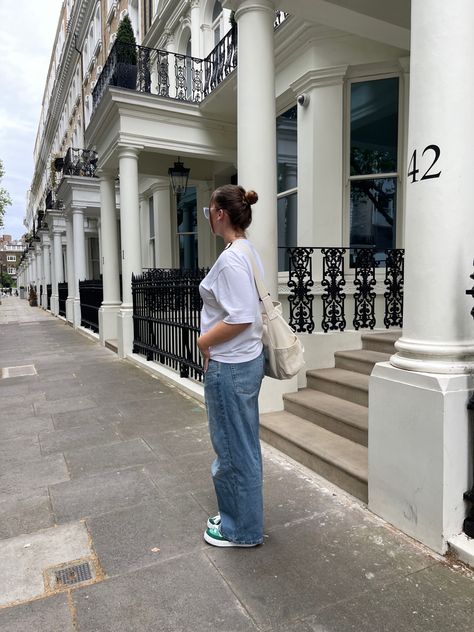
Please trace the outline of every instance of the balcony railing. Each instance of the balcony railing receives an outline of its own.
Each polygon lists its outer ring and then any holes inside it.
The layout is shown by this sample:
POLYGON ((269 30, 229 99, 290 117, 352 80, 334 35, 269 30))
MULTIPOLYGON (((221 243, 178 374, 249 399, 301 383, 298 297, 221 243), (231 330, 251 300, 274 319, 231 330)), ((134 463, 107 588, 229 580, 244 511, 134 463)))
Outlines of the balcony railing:
POLYGON ((91 177, 95 177, 95 173, 97 165, 98 159, 97 153, 93 150, 89 149, 76 148, 70 147, 65 155, 62 170, 63 175, 91 177))

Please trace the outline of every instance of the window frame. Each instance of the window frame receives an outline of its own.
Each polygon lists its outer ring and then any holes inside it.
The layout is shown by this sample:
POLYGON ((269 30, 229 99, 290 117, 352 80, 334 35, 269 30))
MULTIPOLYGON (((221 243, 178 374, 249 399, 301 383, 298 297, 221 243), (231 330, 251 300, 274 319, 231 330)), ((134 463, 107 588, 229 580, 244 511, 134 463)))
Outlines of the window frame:
MULTIPOLYGON (((402 69, 386 69, 372 73, 356 71, 346 79, 344 90, 343 173, 344 182, 343 191, 343 246, 350 247, 350 241, 351 221, 350 217, 351 193, 351 182, 363 179, 380 179, 395 178, 397 187, 396 192, 395 220, 394 225, 394 248, 398 248, 401 240, 402 218, 404 211, 404 197, 405 187, 404 176, 405 168, 404 151, 406 146, 405 125, 405 89, 402 69), (350 171, 351 131, 351 93, 353 84, 394 78, 398 79, 398 119, 397 142, 397 171, 378 174, 351 176, 350 171)), ((349 266, 349 251, 346 255, 347 259, 347 275, 354 275, 354 268, 349 266)), ((385 274, 385 268, 376 268, 376 276, 381 276, 385 274)))

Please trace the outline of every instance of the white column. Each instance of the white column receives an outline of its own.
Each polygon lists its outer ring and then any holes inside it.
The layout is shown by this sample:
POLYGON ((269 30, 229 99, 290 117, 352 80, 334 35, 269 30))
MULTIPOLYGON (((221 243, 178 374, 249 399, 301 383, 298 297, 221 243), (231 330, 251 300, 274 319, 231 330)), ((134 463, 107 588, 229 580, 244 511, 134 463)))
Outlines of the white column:
POLYGON ((270 0, 244 0, 238 4, 235 16, 238 26, 238 65, 237 74, 238 132, 238 167, 239 183, 246 189, 253 189, 260 195, 249 231, 249 237, 255 245, 262 258, 265 270, 265 277, 268 288, 274 297, 277 293, 277 215, 276 140, 275 80, 274 61, 274 28, 275 6, 270 0), (255 57, 258 43, 258 64, 255 57))
POLYGON ((58 283, 62 283, 64 275, 63 267, 62 246, 61 236, 62 234, 62 229, 53 226, 53 254, 52 267, 54 271, 51 292, 51 311, 56 317, 59 313, 59 298, 58 283))
POLYGON ((41 244, 37 243, 35 246, 36 264, 37 286, 37 303, 40 308, 42 306, 41 299, 42 292, 42 288, 44 285, 43 257, 42 256, 41 244))
POLYGON ((344 244, 342 221, 342 213, 334 213, 335 209, 341 209, 343 196, 342 182, 343 154, 343 83, 347 66, 339 66, 308 72, 291 86, 296 98, 304 94, 305 100, 303 105, 297 104, 298 145, 298 246, 338 246, 344 244))
POLYGON ((191 20, 191 56, 198 58, 203 58, 201 51, 200 32, 201 34, 200 5, 200 0, 191 0, 190 18, 191 20))
POLYGON ((68 294, 66 302, 66 319, 70 324, 74 325, 74 304, 75 292, 74 259, 74 249, 73 226, 73 222, 72 218, 69 214, 66 218, 66 250, 67 272, 68 294))
POLYGON ((121 250, 122 262, 122 304, 118 316, 118 353, 120 357, 125 357, 132 352, 133 342, 133 309, 131 283, 132 273, 141 273, 141 263, 139 217, 138 166, 138 149, 128 147, 120 150, 119 155, 120 187, 121 250))
MULTIPOLYGON (((164 185, 157 190, 154 196, 155 206, 155 255, 157 268, 168 268, 172 267, 172 245, 173 239, 171 225, 171 206, 169 184, 168 186, 164 185)), ((210 234, 209 227, 207 224, 207 230, 210 234)))
POLYGON ((100 232, 101 240, 101 255, 103 287, 103 300, 99 312, 99 331, 100 339, 103 344, 108 340, 117 340, 117 315, 121 305, 120 294, 120 265, 118 255, 118 231, 116 209, 115 181, 113 174, 106 172, 102 172, 100 182, 100 195, 101 205, 100 216, 101 228, 100 232))
POLYGON ((42 303, 44 309, 48 310, 47 287, 51 282, 51 274, 50 251, 50 238, 46 234, 43 238, 42 249, 43 247, 43 265, 45 282, 43 290, 42 303))
POLYGON ((74 259, 74 327, 77 328, 81 326, 81 311, 80 304, 79 281, 85 280, 86 276, 85 249, 84 216, 84 209, 80 207, 72 207, 73 235, 74 259))
POLYGON ((169 89, 169 96, 173 98, 176 96, 176 86, 175 63, 175 45, 174 38, 173 34, 169 31, 164 31, 167 38, 166 43, 166 49, 169 53, 168 58, 168 67, 169 89))
POLYGON ((471 28, 474 21, 474 4, 469 0, 458 0, 455 11, 443 0, 412 0, 410 96, 407 195, 405 230, 405 301, 403 335, 396 345, 397 353, 389 363, 375 366, 370 385, 369 428, 369 507, 394 525, 438 551, 444 552, 448 538, 460 532, 466 509, 462 494, 469 488, 472 463, 467 405, 474 367, 474 330, 471 315, 472 299, 465 295, 472 269, 474 222, 470 179, 468 173, 474 142, 474 85, 467 80, 474 57, 474 42, 471 28))

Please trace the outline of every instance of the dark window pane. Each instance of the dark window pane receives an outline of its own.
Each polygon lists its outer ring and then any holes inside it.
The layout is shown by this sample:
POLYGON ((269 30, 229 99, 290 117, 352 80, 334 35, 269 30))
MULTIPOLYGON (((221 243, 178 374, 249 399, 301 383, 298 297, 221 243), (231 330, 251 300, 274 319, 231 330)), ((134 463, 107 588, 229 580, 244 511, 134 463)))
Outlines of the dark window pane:
POLYGON ((180 269, 196 269, 198 266, 198 259, 197 236, 196 234, 181 234, 179 237, 179 247, 180 265, 180 269))
POLYGON ((285 248, 297 246, 297 196, 296 192, 279 199, 277 204, 278 222, 278 271, 288 271, 288 256, 285 248))
POLYGON ((277 147, 277 177, 278 193, 284 192, 297 186, 297 109, 295 105, 276 119, 277 147))
POLYGON ((351 84, 351 175, 364 175, 393 172, 397 171, 398 112, 398 100, 399 82, 397 77, 351 84))
POLYGON ((396 197, 396 178, 383 178, 379 179, 351 181, 350 214, 350 244, 351 248, 369 246, 375 246, 377 251, 383 251, 388 248, 393 248, 395 243, 396 197))
POLYGON ((150 238, 154 238, 155 234, 154 215, 154 204, 153 197, 150 197, 148 201, 150 203, 148 204, 149 210, 149 228, 150 238))

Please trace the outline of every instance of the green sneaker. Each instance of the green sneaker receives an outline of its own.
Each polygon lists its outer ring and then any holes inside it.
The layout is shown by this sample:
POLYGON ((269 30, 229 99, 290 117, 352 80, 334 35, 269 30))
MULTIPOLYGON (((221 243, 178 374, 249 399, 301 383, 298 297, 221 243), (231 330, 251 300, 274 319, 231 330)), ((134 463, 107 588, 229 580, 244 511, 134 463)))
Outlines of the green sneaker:
POLYGON ((221 517, 219 513, 213 517, 209 517, 207 521, 207 528, 213 528, 220 527, 221 521, 221 517))
POLYGON ((220 527, 213 527, 211 528, 207 528, 204 534, 204 538, 206 542, 213 546, 220 547, 251 547, 258 546, 258 544, 242 544, 230 541, 223 536, 220 531, 220 527))

